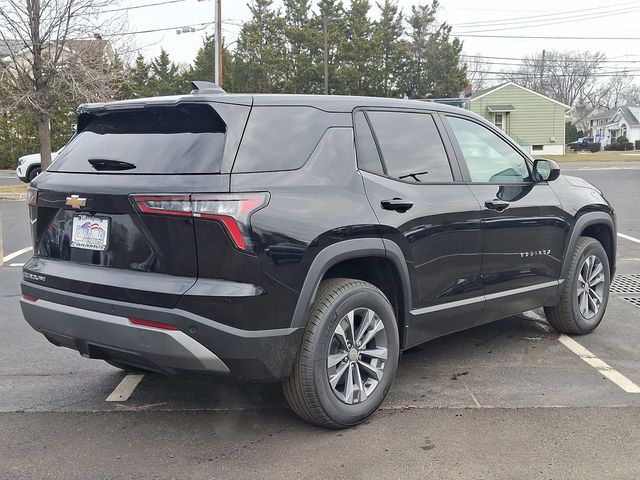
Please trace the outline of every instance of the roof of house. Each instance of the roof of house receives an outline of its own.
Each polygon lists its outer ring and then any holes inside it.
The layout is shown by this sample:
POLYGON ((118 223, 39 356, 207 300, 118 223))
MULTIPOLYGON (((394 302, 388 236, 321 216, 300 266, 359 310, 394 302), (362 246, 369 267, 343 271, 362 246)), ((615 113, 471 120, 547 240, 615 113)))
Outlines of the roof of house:
MULTIPOLYGON (((93 39, 70 39, 65 42, 65 47, 78 54, 83 58, 91 56, 96 57, 100 57, 110 52, 110 41, 100 38, 93 39)), ((28 44, 19 39, 0 40, 0 59, 7 57, 11 55, 15 55, 27 48, 28 44)))
POLYGON ((588 118, 592 120, 599 119, 603 119, 608 120, 610 124, 619 111, 629 126, 640 126, 640 106, 636 105, 627 105, 625 106, 617 107, 594 115, 588 118))
POLYGON ((568 110, 572 108, 570 106, 556 100, 548 96, 535 91, 530 89, 511 81, 509 81, 504 83, 485 89, 473 93, 469 99, 472 102, 491 93, 499 90, 507 86, 514 86, 521 89, 555 103, 560 105, 564 107, 568 110))

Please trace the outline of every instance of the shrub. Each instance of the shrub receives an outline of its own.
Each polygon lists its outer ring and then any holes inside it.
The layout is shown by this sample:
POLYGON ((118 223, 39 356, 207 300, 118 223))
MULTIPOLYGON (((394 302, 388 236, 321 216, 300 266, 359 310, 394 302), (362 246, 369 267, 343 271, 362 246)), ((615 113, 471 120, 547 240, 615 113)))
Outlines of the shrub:
POLYGON ((629 141, 627 137, 623 135, 618 137, 617 137, 615 141, 616 144, 624 144, 629 143, 629 141))
POLYGON ((627 142, 622 144, 623 150, 628 151, 630 151, 634 149, 634 144, 630 142, 627 142))
POLYGON ((636 150, 640 150, 640 140, 636 140, 635 143, 635 148, 636 150))
POLYGON ((592 154, 601 150, 601 143, 597 142, 594 142, 589 144, 589 150, 592 154))

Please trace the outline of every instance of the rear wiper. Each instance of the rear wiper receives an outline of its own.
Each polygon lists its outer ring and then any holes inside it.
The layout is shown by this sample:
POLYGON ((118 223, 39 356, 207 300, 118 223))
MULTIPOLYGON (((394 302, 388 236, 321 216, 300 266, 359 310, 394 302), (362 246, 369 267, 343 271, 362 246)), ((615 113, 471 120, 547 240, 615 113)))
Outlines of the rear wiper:
POLYGON ((128 162, 116 160, 108 159, 89 159, 88 162, 92 165, 95 170, 102 171, 118 171, 134 169, 137 167, 133 164, 128 162))

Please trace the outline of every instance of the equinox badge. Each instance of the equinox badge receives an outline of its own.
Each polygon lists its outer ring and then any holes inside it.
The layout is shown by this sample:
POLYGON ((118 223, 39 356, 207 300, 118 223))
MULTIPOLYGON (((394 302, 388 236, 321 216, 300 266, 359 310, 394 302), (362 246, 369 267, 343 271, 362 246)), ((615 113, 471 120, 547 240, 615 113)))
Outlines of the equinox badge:
POLYGON ((70 206, 75 209, 78 209, 85 206, 86 204, 87 199, 85 198, 80 198, 79 195, 70 195, 72 196, 66 198, 66 202, 65 202, 67 206, 70 206))

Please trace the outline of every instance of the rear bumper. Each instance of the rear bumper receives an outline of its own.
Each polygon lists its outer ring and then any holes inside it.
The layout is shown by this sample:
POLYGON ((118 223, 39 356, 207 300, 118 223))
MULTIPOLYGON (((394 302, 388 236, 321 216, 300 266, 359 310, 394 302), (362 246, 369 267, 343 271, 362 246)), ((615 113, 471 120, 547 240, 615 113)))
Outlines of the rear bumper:
POLYGON ((109 359, 167 374, 188 372, 226 375, 247 380, 278 380, 288 376, 301 341, 302 329, 285 329, 250 331, 238 329, 180 310, 113 301, 63 291, 24 282, 22 286, 23 294, 36 297, 36 301, 21 299, 21 308, 28 323, 55 345, 71 348, 90 358, 109 359), (171 325, 178 330, 169 330, 132 324, 128 318, 137 318, 171 325))

